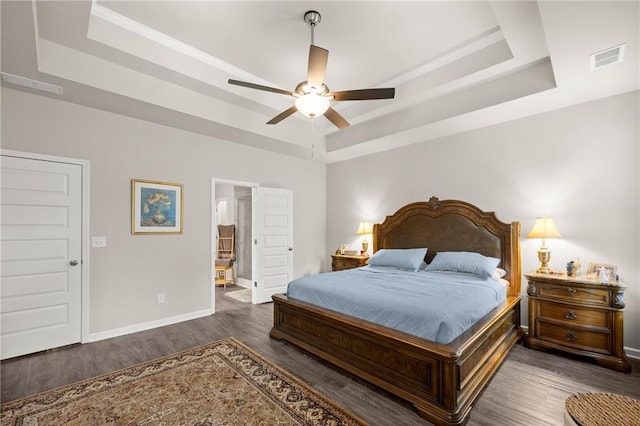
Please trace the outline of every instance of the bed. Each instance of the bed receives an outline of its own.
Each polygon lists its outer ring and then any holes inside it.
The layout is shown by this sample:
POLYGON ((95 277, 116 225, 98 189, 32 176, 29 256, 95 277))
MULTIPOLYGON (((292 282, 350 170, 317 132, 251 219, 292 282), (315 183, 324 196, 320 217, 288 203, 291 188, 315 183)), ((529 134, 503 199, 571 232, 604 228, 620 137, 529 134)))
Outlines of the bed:
POLYGON ((429 201, 412 203, 401 208, 382 222, 373 226, 373 250, 428 247, 426 262, 431 262, 437 253, 466 251, 500 259, 499 267, 507 272, 504 277, 508 282, 505 301, 447 344, 440 343, 283 295, 274 295, 274 324, 270 334, 272 338, 289 342, 412 403, 420 415, 435 424, 454 425, 466 423, 473 405, 512 347, 524 334, 520 326, 520 305, 521 273, 519 240, 520 226, 519 222, 505 223, 499 221, 493 212, 485 212, 466 202, 455 200, 441 200, 433 196, 429 201))

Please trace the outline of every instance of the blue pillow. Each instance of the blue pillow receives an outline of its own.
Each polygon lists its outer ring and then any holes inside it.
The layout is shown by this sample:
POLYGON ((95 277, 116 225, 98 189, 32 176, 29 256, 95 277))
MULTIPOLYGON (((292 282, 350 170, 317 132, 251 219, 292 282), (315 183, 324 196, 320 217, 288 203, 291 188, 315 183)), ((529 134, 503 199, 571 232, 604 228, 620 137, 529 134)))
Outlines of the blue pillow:
POLYGON ((427 271, 447 271, 471 273, 487 278, 492 277, 493 273, 500 262, 498 258, 487 257, 475 252, 438 252, 432 261, 425 269, 427 271))
POLYGON ((427 253, 427 248, 415 248, 411 249, 379 249, 367 262, 367 264, 373 266, 388 266, 417 271, 420 267, 427 253))

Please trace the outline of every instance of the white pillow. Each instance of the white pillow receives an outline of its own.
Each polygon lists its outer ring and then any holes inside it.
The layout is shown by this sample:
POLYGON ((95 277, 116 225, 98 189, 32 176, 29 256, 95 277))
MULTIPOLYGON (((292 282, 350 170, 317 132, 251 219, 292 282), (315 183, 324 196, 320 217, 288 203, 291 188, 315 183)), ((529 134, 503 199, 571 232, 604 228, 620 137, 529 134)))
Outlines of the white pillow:
POLYGON ((496 268, 493 273, 492 275, 494 279, 499 280, 506 276, 507 272, 507 271, 501 268, 496 268))
POLYGON ((501 259, 484 256, 478 253, 470 252, 438 252, 430 264, 424 269, 427 271, 449 271, 471 273, 487 278, 492 277, 495 270, 501 259))
POLYGON ((372 257, 368 259, 367 264, 373 266, 389 266, 416 271, 418 270, 425 257, 427 252, 427 248, 415 248, 411 249, 379 249, 372 257))

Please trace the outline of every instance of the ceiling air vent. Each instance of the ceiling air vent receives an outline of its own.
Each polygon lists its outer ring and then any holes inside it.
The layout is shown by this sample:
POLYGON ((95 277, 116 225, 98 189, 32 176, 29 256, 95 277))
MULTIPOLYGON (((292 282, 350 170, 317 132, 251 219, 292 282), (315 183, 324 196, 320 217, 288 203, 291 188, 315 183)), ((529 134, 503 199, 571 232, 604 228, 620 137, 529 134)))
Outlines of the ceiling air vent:
POLYGON ((623 61, 626 45, 626 43, 613 47, 604 50, 590 55, 591 70, 594 70, 609 65, 623 61))
POLYGON ((15 75, 4 72, 2 72, 1 75, 2 80, 8 83, 17 85, 33 89, 47 92, 55 94, 62 95, 63 93, 63 88, 60 86, 35 80, 28 78, 15 75))

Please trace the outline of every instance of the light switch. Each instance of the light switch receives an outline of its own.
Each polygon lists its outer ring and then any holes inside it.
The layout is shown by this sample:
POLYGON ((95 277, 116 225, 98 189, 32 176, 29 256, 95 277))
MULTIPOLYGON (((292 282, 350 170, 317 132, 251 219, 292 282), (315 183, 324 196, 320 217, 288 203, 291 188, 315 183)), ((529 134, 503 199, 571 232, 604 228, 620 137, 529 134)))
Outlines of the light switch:
POLYGON ((91 240, 91 244, 92 248, 103 248, 107 246, 106 236, 93 236, 91 240))

